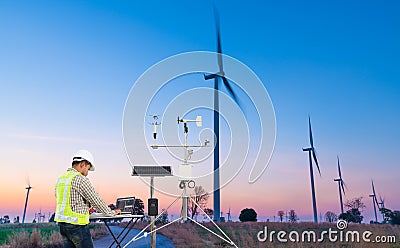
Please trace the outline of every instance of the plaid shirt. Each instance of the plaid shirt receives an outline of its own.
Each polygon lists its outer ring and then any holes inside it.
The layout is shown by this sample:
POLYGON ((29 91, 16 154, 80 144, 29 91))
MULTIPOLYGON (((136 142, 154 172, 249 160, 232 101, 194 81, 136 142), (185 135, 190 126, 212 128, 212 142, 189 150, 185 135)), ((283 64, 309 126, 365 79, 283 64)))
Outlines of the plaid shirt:
MULTIPOLYGON (((92 206, 98 211, 102 213, 109 214, 113 214, 112 210, 108 207, 95 190, 91 184, 88 178, 80 174, 73 179, 72 183, 70 203, 71 208, 74 212, 82 214, 86 214, 89 212, 89 208, 92 206)), ((68 168, 67 172, 72 170, 77 171, 73 168, 68 168)))

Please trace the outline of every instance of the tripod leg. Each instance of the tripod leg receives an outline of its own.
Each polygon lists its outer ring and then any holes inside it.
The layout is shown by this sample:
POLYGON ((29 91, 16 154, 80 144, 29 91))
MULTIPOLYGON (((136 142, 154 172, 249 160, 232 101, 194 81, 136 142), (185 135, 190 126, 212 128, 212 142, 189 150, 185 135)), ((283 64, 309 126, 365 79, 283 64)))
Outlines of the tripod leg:
POLYGON ((211 230, 200 223, 196 221, 189 217, 189 219, 198 225, 206 230, 211 233, 228 243, 236 247, 237 248, 237 246, 225 233, 215 222, 211 219, 197 203, 191 198, 190 199, 205 215, 210 221, 224 236, 224 237, 221 236, 211 230))
MULTIPOLYGON (((164 212, 165 212, 175 204, 178 200, 182 198, 182 195, 178 197, 163 211, 149 224, 145 227, 134 237, 124 246, 124 248, 131 244, 133 242, 146 236, 147 236, 147 232, 146 234, 144 234, 145 230, 151 226, 157 220, 161 217, 164 212), (141 235, 143 236, 140 236, 141 235)), ((158 229, 152 230, 155 231, 161 228, 156 228, 158 229)), ((176 220, 180 220, 182 218, 180 218, 176 220)))

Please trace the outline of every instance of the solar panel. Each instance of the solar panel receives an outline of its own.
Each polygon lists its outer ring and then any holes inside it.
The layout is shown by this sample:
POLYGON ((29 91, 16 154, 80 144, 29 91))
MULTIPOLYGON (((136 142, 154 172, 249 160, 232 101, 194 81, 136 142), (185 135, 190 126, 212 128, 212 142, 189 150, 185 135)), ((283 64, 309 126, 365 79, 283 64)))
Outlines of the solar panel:
POLYGON ((172 176, 172 171, 171 166, 167 165, 135 165, 133 168, 132 176, 159 177, 168 176, 172 176))

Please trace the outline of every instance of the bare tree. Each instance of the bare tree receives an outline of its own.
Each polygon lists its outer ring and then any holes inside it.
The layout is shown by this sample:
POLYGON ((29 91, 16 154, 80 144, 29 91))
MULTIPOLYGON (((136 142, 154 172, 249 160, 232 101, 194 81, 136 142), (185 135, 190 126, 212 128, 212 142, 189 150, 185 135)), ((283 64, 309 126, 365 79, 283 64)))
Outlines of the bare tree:
POLYGON ((363 197, 358 197, 350 200, 347 200, 346 204, 345 202, 345 207, 349 210, 354 209, 358 209, 361 213, 366 207, 365 205, 362 201, 363 197))
POLYGON ((325 220, 330 223, 336 222, 338 219, 338 217, 334 212, 328 211, 325 214, 325 220))
POLYGON ((366 207, 362 200, 363 197, 358 197, 347 201, 345 205, 345 206, 348 210, 344 213, 340 214, 338 218, 341 219, 345 220, 349 223, 361 223, 364 217, 362 216, 362 212, 366 207))
POLYGON ((294 211, 293 209, 289 211, 289 221, 293 223, 296 222, 297 222, 298 218, 297 213, 296 215, 295 209, 294 211))
MULTIPOLYGON (((14 219, 14 223, 19 223, 19 216, 16 216, 14 219)), ((53 218, 53 223, 54 221, 54 216, 53 218)), ((49 222, 50 222, 50 221, 49 220, 49 222)))
POLYGON ((196 204, 195 204, 191 201, 189 201, 189 211, 192 219, 196 217, 199 213, 199 208, 198 210, 199 205, 203 210, 207 204, 207 203, 209 196, 209 195, 202 186, 196 186, 194 189, 194 193, 190 196, 191 198, 196 204))
POLYGON ((279 210, 281 211, 277 211, 279 212, 277 213, 280 219, 280 222, 284 221, 283 220, 283 216, 284 218, 285 212, 283 210, 279 210))
MULTIPOLYGON (((213 210, 209 208, 205 208, 204 211, 206 215, 212 219, 213 217, 214 211, 213 210)), ((205 216, 204 217, 205 219, 209 219, 205 216)))
POLYGON ((163 209, 160 211, 164 213, 162 214, 161 215, 155 222, 156 225, 161 224, 165 224, 169 222, 168 217, 168 212, 164 209, 163 209))

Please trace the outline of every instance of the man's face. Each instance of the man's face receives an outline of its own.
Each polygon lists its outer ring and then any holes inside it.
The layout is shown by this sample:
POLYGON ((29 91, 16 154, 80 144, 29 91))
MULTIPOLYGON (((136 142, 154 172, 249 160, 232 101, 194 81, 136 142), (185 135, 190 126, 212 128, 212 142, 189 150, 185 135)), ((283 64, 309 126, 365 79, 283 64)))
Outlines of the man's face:
POLYGON ((83 176, 87 176, 88 174, 89 168, 90 170, 91 164, 86 162, 85 162, 83 163, 82 164, 82 168, 81 173, 83 176))

